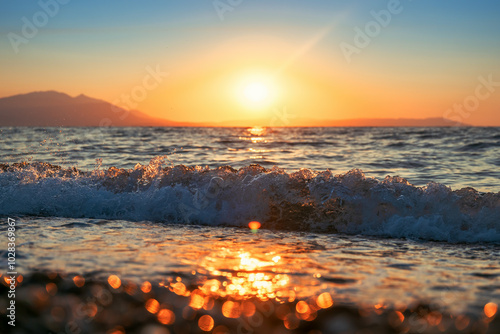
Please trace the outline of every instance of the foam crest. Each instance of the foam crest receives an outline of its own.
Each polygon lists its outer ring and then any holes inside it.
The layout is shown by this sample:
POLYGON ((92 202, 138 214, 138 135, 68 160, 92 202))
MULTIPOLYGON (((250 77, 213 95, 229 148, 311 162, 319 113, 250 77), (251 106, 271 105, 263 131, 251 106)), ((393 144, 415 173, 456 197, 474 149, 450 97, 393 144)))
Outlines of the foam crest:
POLYGON ((500 243, 500 193, 481 193, 471 188, 453 190, 444 185, 432 182, 423 187, 416 187, 403 178, 396 176, 379 180, 367 176, 358 168, 337 176, 330 171, 318 171, 303 169, 291 174, 279 168, 266 169, 258 165, 251 165, 237 170, 229 166, 212 169, 196 166, 165 166, 164 157, 156 157, 146 166, 138 164, 132 169, 111 168, 86 172, 73 168, 66 169, 46 163, 25 163, 0 166, 0 214, 117 219, 140 221, 144 220, 169 223, 214 225, 219 226, 246 226, 250 220, 259 220, 265 228, 284 230, 374 235, 454 242, 487 242, 500 243))

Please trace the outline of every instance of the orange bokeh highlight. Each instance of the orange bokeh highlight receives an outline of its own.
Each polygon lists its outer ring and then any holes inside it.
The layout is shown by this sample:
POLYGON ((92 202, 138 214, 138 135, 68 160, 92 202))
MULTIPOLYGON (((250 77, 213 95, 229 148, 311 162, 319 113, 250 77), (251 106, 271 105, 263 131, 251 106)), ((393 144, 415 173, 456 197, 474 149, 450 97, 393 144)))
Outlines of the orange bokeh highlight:
POLYGON ((318 306, 324 309, 331 307, 333 304, 333 300, 331 296, 328 292, 326 292, 321 294, 320 294, 317 299, 316 302, 318 306))
POLYGON ((214 322, 213 318, 209 315, 204 315, 199 319, 198 324, 199 328, 203 331, 207 332, 211 331, 214 326, 214 322))
POLYGON ((127 294, 132 295, 137 291, 137 286, 133 283, 129 283, 126 285, 124 285, 125 291, 127 294))
POLYGON ((288 314, 284 320, 284 325, 287 329, 292 330, 296 329, 299 327, 300 323, 300 319, 296 318, 294 314, 288 314))
MULTIPOLYGON (((437 326, 441 323, 442 319, 442 314, 436 311, 433 311, 427 315, 427 319, 428 323, 432 326, 437 326)), ((403 318, 404 320, 404 315, 403 318)))
POLYGON ((121 280, 118 276, 114 275, 110 275, 108 278, 108 282, 110 286, 114 289, 118 289, 121 285, 121 280))
POLYGON ((242 312, 246 317, 250 317, 254 315, 256 310, 256 308, 254 304, 250 301, 246 301, 242 303, 242 312))
MULTIPOLYGON (((400 326, 403 322, 405 318, 401 311, 395 311, 394 312, 390 312, 388 315, 388 322, 392 327, 396 327, 400 326)), ((363 317, 368 316, 369 316, 369 312, 365 313, 366 312, 360 312, 360 313, 363 317)))
POLYGON ((51 282, 46 284, 46 290, 49 295, 54 296, 57 292, 58 289, 56 284, 51 282))
POLYGON ((402 312, 398 311, 395 311, 396 316, 398 317, 399 323, 403 323, 403 322, 405 318, 402 312))
POLYGON ((160 306, 159 302, 155 299, 150 299, 146 301, 145 306, 146 310, 151 313, 154 314, 155 314, 159 311, 160 307, 160 306))
POLYGON ((248 224, 249 228, 253 231, 257 231, 256 230, 260 229, 261 225, 261 223, 257 221, 252 221, 248 224))
POLYGON ((297 312, 302 314, 305 313, 310 313, 310 309, 308 304, 304 301, 299 301, 296 305, 296 310, 297 312))
POLYGON ((83 287, 85 283, 85 281, 84 277, 78 275, 74 277, 73 276, 73 281, 76 286, 79 287, 83 287))
POLYGON ((492 302, 488 303, 484 306, 484 311, 485 315, 489 318, 492 318, 496 313, 498 309, 498 305, 492 302))
POLYGON ((205 297, 202 291, 198 289, 196 289, 191 293, 189 306, 194 309, 197 310, 203 308, 205 301, 205 297))
POLYGON ((167 309, 161 309, 158 313, 157 317, 159 322, 165 325, 170 325, 174 323, 175 321, 175 315, 171 310, 167 309))
POLYGON ((152 287, 150 282, 149 281, 145 281, 141 286, 141 291, 144 293, 148 293, 150 292, 152 287))
POLYGON ((227 301, 223 304, 222 309, 222 311, 223 315, 227 318, 239 318, 241 314, 241 310, 239 302, 227 301))
POLYGON ((98 312, 98 308, 96 304, 94 303, 88 303, 84 308, 85 311, 87 316, 90 318, 94 317, 97 313, 98 312))
POLYGON ((175 283, 171 283, 170 286, 170 291, 174 292, 175 294, 180 295, 182 296, 186 294, 187 292, 186 286, 181 282, 177 282, 175 283))

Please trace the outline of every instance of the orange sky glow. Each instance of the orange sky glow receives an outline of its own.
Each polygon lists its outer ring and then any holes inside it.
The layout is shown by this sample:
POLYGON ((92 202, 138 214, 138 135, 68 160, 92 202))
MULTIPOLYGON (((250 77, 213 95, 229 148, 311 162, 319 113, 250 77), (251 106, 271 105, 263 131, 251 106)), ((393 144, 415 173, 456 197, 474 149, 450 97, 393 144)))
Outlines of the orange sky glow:
MULTIPOLYGON (((182 4, 143 7, 132 22, 126 20, 133 10, 99 3, 103 12, 95 25, 89 23, 91 14, 75 4, 68 4, 30 39, 16 48, 8 38, 1 40, 2 72, 4 79, 0 84, 0 97, 36 91, 55 90, 75 96, 83 94, 157 117, 179 122, 208 123, 222 123, 231 121, 270 124, 278 110, 286 110, 291 117, 280 126, 299 125, 305 118, 320 126, 323 120, 334 120, 368 118, 446 118, 473 125, 500 125, 500 43, 484 33, 500 27, 493 18, 472 12, 461 1, 456 13, 437 21, 449 8, 443 5, 433 13, 429 12, 428 4, 401 3, 386 27, 378 23, 378 29, 366 45, 359 46, 360 32, 377 22, 373 13, 388 13, 386 0, 352 7, 346 1, 338 4, 316 1, 309 8, 295 3, 284 11, 283 5, 242 4, 221 19, 213 8, 182 4), (261 85, 265 99, 253 102, 244 92, 252 85, 261 85), (455 17, 468 13, 470 30, 458 32, 455 17), (162 74, 156 81, 148 77, 157 68, 162 74), (357 49, 346 55, 346 45, 357 49), (427 22, 425 26, 419 25, 424 16, 427 22)), ((22 22, 15 18, 41 9, 35 5, 10 8, 12 19, 3 20, 1 31, 6 34, 22 32, 22 22)))

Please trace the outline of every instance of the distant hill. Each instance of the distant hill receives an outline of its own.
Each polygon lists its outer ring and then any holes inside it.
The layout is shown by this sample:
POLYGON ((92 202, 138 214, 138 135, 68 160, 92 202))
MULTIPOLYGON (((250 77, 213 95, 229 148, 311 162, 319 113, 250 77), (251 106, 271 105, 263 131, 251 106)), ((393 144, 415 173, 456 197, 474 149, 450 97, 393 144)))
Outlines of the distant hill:
POLYGON ((58 126, 174 126, 189 125, 158 118, 151 117, 138 111, 128 111, 105 101, 92 98, 82 95, 72 97, 66 94, 54 91, 46 91, 44 92, 37 92, 0 98, 0 126, 39 126, 43 127, 58 126))
POLYGON ((325 127, 353 127, 351 126, 360 127, 438 127, 461 126, 469 126, 466 124, 443 118, 429 118, 421 119, 399 118, 387 118, 371 119, 365 118, 363 119, 354 119, 332 120, 319 121, 305 120, 304 124, 321 122, 325 127))
POLYGON ((413 119, 355 119, 333 120, 320 120, 295 118, 285 121, 265 119, 257 120, 246 120, 204 123, 175 122, 164 119, 151 117, 139 111, 129 111, 102 100, 96 99, 83 95, 72 97, 66 94, 54 91, 45 91, 0 98, 0 126, 37 126, 42 127, 65 126, 193 126, 240 126, 245 127, 255 125, 265 126, 328 127, 429 127, 456 126, 468 126, 441 118, 413 119))

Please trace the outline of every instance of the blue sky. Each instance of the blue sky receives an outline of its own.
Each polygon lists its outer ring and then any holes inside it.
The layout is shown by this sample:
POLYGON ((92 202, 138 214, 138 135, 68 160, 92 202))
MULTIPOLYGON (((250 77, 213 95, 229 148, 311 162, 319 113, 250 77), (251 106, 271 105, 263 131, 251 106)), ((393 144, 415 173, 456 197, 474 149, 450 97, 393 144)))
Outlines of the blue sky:
MULTIPOLYGON (((478 76, 492 73, 500 79, 500 2, 491 0, 476 2, 461 0, 456 1, 400 0, 401 12, 391 17, 391 22, 358 54, 353 55, 348 65, 339 45, 343 42, 353 44, 355 26, 362 29, 373 19, 372 12, 386 9, 391 1, 336 1, 314 0, 306 1, 244 0, 231 11, 225 12, 221 21, 212 0, 154 1, 119 1, 73 0, 59 7, 58 13, 48 21, 28 43, 18 45, 20 51, 15 53, 8 36, 10 32, 22 36, 23 16, 33 22, 33 15, 42 10, 38 1, 3 1, 0 13, 0 56, 2 60, 0 72, 5 78, 0 85, 0 97, 33 90, 58 89, 73 95, 83 92, 107 100, 111 100, 139 80, 146 65, 162 63, 174 76, 173 86, 193 75, 190 71, 213 68, 218 56, 221 63, 239 60, 241 64, 267 66, 282 57, 282 63, 287 63, 287 54, 300 54, 292 60, 296 70, 320 77, 319 81, 326 82, 334 76, 355 87, 366 85, 372 88, 378 79, 385 89, 407 87, 424 97, 426 109, 433 99, 436 113, 474 89, 478 76), (441 87, 446 94, 434 98, 432 91, 441 87), (311 69, 316 64, 325 70, 311 69), (272 49, 281 43, 280 49, 272 49)), ((159 97, 153 94, 168 93, 168 88, 152 94, 141 105, 153 114, 160 115, 159 97)), ((494 99, 482 103, 483 115, 475 115, 478 122, 486 122, 498 100, 494 99)), ((323 118, 327 111, 326 103, 318 116, 323 118)), ((339 82, 334 82, 332 89, 339 91, 339 82)), ((390 100, 388 96, 378 102, 384 104, 390 100)), ((348 102, 339 103, 343 108, 347 108, 348 102)), ((57 0, 42 0, 44 4, 57 0)))

